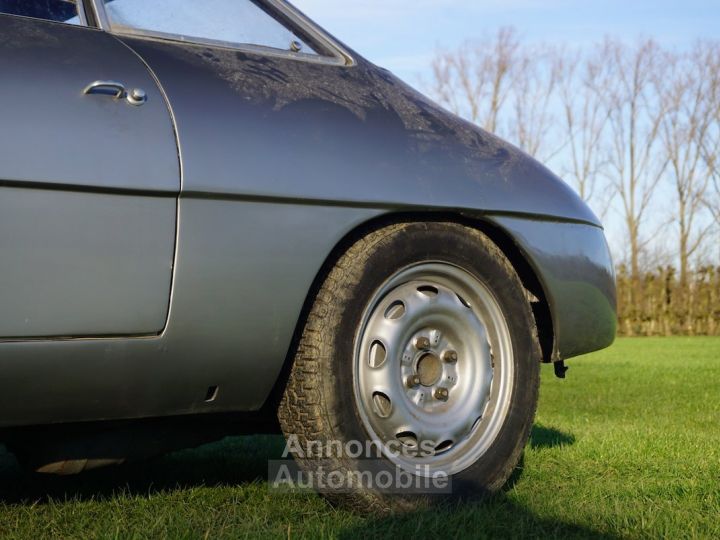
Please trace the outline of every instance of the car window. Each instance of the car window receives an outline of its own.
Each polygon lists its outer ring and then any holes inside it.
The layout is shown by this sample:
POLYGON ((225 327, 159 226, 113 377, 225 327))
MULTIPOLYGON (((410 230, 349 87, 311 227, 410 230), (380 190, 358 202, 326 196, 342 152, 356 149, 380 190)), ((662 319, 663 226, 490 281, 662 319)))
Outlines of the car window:
POLYGON ((74 24, 80 24, 80 20, 78 16, 77 5, 77 0, 0 0, 0 13, 25 16, 30 17, 74 24))
POLYGON ((218 41, 232 44, 255 45, 290 51, 317 54, 314 50, 288 28, 273 17, 258 4, 251 0, 154 0, 150 2, 146 0, 104 0, 105 9, 111 28, 117 31, 132 29, 173 36, 192 41, 194 39, 218 41))

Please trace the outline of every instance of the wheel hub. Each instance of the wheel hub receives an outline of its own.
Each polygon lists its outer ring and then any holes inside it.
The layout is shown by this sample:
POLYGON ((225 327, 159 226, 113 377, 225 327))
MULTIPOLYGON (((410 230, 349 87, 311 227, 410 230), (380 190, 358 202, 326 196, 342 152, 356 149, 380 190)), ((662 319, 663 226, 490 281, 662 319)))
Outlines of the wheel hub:
POLYGON ((417 406, 429 410, 440 402, 447 402, 450 396, 450 391, 458 382, 457 355, 453 345, 441 331, 435 328, 424 328, 413 336, 404 347, 402 365, 399 376, 406 381, 408 399, 417 406))
POLYGON ((417 364, 417 372, 419 376, 421 385, 427 387, 431 387, 438 383, 443 374, 442 366, 440 358, 435 353, 429 352, 421 356, 417 364))

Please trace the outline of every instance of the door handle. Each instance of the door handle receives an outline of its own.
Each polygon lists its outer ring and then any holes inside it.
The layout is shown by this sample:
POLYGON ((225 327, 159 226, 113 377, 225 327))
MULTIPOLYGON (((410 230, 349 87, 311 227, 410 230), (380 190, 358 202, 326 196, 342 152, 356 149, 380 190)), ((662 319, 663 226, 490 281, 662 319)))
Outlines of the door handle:
POLYGON ((88 95, 98 94, 111 96, 115 99, 124 99, 130 104, 136 106, 143 105, 147 100, 147 95, 145 91, 139 88, 134 88, 128 92, 123 84, 115 81, 99 80, 91 83, 83 89, 83 94, 88 95))

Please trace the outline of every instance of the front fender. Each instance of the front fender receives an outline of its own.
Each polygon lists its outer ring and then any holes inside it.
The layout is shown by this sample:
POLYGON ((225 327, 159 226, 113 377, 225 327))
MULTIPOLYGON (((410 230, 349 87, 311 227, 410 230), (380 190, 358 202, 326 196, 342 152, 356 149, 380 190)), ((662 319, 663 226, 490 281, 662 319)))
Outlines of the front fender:
POLYGON ((508 217, 494 217, 493 221, 513 238, 535 271, 544 290, 553 322, 554 340, 553 361, 562 360, 604 348, 612 344, 616 333, 616 294, 614 269, 603 230, 597 226, 585 224, 524 219, 508 217))

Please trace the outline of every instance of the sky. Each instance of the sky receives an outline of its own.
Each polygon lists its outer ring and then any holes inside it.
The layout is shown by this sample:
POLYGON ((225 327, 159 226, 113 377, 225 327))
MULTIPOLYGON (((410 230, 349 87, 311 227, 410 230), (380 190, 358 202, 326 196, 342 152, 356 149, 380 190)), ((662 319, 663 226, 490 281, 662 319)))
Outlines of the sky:
MULTIPOLYGON (((551 44, 587 48, 609 36, 629 41, 652 37, 666 48, 686 50, 698 39, 709 38, 720 39, 720 0, 289 0, 337 38, 368 59, 390 70, 422 91, 432 79, 430 65, 437 51, 457 49, 465 42, 494 36, 500 27, 512 26, 517 30, 519 38, 526 44, 543 42, 551 44)), ((620 213, 612 207, 605 223, 611 246, 616 257, 624 252, 625 236, 620 213)), ((668 199, 660 193, 656 202, 668 199)), ((658 212, 664 221, 665 212, 658 212)))
POLYGON ((456 48, 466 41, 493 34, 502 26, 514 26, 524 40, 588 46, 608 35, 621 38, 654 37, 665 46, 685 48, 698 38, 720 38, 720 0, 290 0, 298 7, 336 37, 372 61, 391 70, 411 84, 417 83, 424 73, 427 81, 428 66, 436 50, 456 48))

